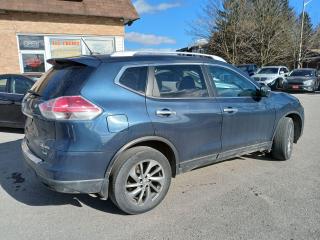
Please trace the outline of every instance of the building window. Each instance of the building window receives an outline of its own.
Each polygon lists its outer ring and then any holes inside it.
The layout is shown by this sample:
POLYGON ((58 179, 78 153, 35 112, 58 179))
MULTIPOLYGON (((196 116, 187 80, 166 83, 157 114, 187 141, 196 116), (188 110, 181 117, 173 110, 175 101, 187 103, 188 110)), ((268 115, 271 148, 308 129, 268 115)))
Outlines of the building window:
POLYGON ((81 40, 79 39, 71 39, 55 38, 51 38, 50 41, 50 46, 51 58, 62 58, 69 57, 80 56, 82 53, 81 44, 81 40))
POLYGON ((44 37, 42 36, 32 36, 24 35, 20 35, 18 36, 19 46, 20 50, 43 50, 45 49, 44 42, 44 37))
POLYGON ((84 50, 85 54, 90 54, 90 51, 88 50, 88 46, 93 53, 102 54, 109 54, 115 51, 114 46, 114 41, 112 40, 94 39, 90 39, 86 38, 84 40, 87 45, 84 50))
POLYGON ((44 36, 23 35, 19 35, 18 40, 21 70, 24 73, 41 73, 45 72, 45 49, 44 36))
POLYGON ((19 50, 20 68, 22 73, 27 73, 33 75, 40 75, 52 67, 46 62, 48 59, 55 58, 59 58, 74 57, 82 55, 90 55, 89 47, 94 54, 109 54, 115 51, 124 50, 116 45, 115 40, 119 41, 120 37, 86 36, 62 35, 31 35, 19 34, 17 37, 19 50))
POLYGON ((22 58, 23 72, 26 73, 41 73, 45 72, 45 62, 44 54, 42 53, 37 54, 35 53, 23 53, 21 54, 22 58))

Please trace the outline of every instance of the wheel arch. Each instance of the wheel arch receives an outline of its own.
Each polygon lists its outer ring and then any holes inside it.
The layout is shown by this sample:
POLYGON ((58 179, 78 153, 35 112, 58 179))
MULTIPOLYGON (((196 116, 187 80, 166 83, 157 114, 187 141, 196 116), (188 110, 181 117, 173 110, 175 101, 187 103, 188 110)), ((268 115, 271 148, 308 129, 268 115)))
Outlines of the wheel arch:
POLYGON ((303 128, 303 121, 301 116, 298 112, 292 111, 287 113, 280 118, 278 122, 274 132, 273 137, 273 139, 275 135, 279 125, 280 121, 286 117, 288 117, 292 119, 294 124, 294 143, 297 143, 302 134, 303 128))
POLYGON ((178 152, 174 145, 168 140, 162 137, 156 136, 146 136, 148 137, 143 137, 136 139, 133 140, 126 144, 119 150, 117 152, 114 156, 110 162, 108 166, 105 174, 105 178, 109 178, 113 168, 117 162, 119 158, 120 155, 127 150, 134 147, 139 146, 147 146, 155 149, 159 151, 166 156, 166 157, 169 161, 172 171, 172 177, 175 177, 179 172, 179 163, 178 152))

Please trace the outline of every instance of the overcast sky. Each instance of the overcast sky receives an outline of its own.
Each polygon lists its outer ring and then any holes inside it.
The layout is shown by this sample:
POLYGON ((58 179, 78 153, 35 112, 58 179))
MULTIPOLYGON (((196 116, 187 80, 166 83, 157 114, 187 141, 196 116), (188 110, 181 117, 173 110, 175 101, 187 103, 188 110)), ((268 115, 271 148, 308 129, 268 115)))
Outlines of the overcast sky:
MULTIPOLYGON (((125 44, 126 50, 160 50, 171 51, 188 46, 194 41, 193 36, 187 35, 188 23, 197 18, 197 17, 201 12, 201 5, 205 4, 208 0, 132 0, 135 6, 140 15, 140 19, 134 22, 132 26, 126 28, 126 39, 125 44)), ((320 0, 312 0, 306 8, 312 19, 314 25, 320 24, 320 0)), ((290 0, 290 3, 297 13, 301 13, 302 10, 303 0, 290 0)))

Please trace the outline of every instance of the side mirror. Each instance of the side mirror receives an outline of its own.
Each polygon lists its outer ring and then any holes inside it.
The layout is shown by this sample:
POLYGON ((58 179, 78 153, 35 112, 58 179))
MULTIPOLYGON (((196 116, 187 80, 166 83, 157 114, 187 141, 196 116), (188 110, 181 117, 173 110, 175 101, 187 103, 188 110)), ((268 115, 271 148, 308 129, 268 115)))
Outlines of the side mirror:
POLYGON ((260 87, 259 92, 259 96, 262 97, 268 97, 270 94, 271 90, 268 86, 264 85, 260 87))

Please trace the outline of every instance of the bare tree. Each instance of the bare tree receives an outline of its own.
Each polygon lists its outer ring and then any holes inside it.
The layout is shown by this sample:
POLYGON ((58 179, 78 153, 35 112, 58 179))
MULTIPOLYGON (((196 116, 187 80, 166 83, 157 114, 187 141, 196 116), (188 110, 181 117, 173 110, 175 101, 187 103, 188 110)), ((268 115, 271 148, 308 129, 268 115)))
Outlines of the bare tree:
MULTIPOLYGON (((208 52, 218 55, 225 58, 230 62, 234 64, 243 63, 256 63, 261 65, 278 64, 283 64, 294 67, 297 57, 297 46, 299 34, 299 21, 295 15, 293 9, 289 7, 288 0, 222 0, 220 2, 209 0, 207 4, 203 7, 202 16, 193 22, 191 29, 194 36, 207 38, 209 42, 208 52)), ((305 53, 311 45, 312 33, 309 31, 305 33, 305 53)), ((306 29, 310 30, 312 27, 306 29)))
POLYGON ((216 24, 215 24, 217 13, 221 6, 223 0, 208 0, 206 4, 201 7, 201 12, 195 20, 191 21, 188 25, 189 28, 187 32, 191 35, 197 38, 199 38, 210 39, 210 38, 215 31, 215 28, 216 24))
POLYGON ((315 30, 313 35, 312 38, 312 42, 311 40, 312 44, 311 49, 320 49, 320 24, 315 30))

